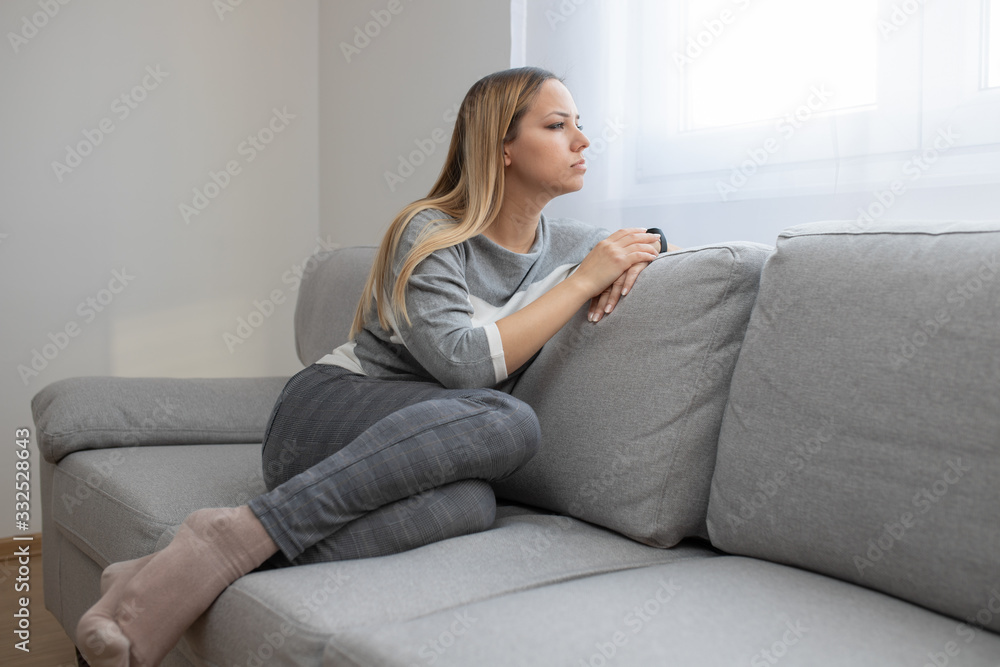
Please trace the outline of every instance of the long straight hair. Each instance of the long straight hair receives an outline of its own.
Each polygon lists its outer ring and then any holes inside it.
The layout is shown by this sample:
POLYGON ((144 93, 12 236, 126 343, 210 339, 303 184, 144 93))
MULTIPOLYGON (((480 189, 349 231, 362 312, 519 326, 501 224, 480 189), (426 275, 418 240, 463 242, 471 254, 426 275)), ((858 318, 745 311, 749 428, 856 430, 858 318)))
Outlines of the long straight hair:
POLYGON ((374 294, 378 321, 385 330, 390 328, 389 309, 398 321, 401 316, 409 324, 405 301, 407 283, 417 265, 435 251, 459 244, 485 231, 497 219, 504 195, 503 145, 516 138, 519 122, 530 107, 544 82, 549 79, 563 80, 549 71, 532 66, 495 72, 479 80, 470 88, 460 107, 445 162, 436 182, 427 196, 408 205, 395 217, 380 244, 361 296, 350 332, 351 340, 363 329, 371 314, 371 301, 374 294), (445 224, 428 226, 403 260, 387 304, 385 288, 392 278, 393 262, 405 229, 414 216, 426 209, 438 209, 449 217, 445 224))

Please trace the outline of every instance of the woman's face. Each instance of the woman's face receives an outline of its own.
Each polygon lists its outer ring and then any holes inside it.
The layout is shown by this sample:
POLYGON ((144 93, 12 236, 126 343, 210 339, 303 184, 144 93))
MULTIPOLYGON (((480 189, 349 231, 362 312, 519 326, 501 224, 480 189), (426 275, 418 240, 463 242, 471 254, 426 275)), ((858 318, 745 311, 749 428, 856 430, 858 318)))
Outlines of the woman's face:
POLYGON ((569 90, 559 80, 549 79, 543 83, 534 102, 521 119, 515 140, 505 143, 504 152, 506 188, 532 197, 537 192, 552 197, 582 189, 586 167, 582 152, 590 143, 579 127, 579 114, 569 90))

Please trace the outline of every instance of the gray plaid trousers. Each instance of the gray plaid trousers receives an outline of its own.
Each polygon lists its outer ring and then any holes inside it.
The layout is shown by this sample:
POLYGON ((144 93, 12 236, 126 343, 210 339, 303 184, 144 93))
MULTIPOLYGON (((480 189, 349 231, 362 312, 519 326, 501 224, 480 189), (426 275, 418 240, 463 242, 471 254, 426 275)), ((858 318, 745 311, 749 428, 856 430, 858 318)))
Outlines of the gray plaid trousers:
POLYGON ((541 437, 537 418, 528 404, 494 389, 449 389, 432 382, 381 379, 357 375, 337 366, 314 364, 295 375, 287 384, 272 413, 263 444, 263 472, 268 491, 248 503, 281 551, 267 566, 276 566, 388 555, 450 537, 481 531, 493 523, 496 501, 488 483, 509 476, 535 454, 541 437))

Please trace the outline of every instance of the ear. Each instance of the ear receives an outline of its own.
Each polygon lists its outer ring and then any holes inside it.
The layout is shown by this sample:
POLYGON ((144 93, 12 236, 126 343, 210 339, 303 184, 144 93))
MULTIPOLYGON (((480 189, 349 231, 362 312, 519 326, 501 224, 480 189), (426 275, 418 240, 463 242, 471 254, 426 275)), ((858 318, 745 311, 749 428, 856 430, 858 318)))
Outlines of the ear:
POLYGON ((504 141, 503 146, 503 150, 504 166, 508 167, 512 164, 512 159, 510 153, 508 149, 509 142, 504 141))

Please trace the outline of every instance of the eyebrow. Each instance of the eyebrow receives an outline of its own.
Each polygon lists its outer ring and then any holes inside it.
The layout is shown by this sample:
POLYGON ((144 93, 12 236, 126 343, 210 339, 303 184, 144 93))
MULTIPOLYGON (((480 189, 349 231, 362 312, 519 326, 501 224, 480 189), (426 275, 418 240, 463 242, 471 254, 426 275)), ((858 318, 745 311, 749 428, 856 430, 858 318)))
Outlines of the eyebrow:
MULTIPOLYGON (((546 117, 553 115, 556 115, 567 118, 572 118, 571 114, 563 111, 553 111, 546 115, 546 117)), ((578 120, 581 116, 577 113, 576 117, 578 120)))

